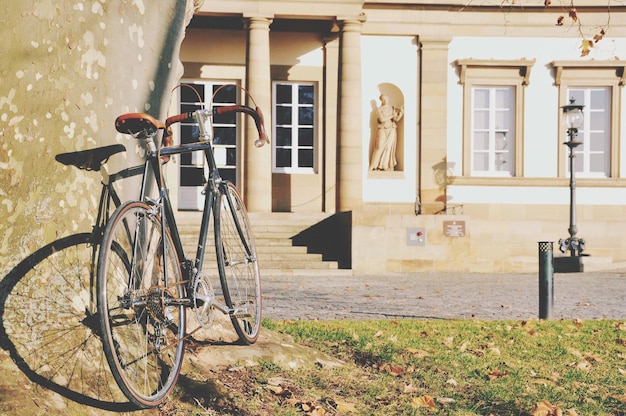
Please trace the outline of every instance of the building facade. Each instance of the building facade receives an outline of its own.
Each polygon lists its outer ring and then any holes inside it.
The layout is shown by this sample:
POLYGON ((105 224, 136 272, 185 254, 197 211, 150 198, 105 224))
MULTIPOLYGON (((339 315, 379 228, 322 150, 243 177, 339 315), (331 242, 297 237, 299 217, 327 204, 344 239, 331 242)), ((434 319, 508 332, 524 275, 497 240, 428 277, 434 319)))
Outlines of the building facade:
MULTIPOLYGON (((545 6, 543 1, 511 2, 426 1, 300 0, 232 0, 228 2, 205 0, 189 26, 181 48, 185 83, 194 85, 199 94, 179 88, 171 112, 199 101, 221 105, 247 101, 245 96, 227 84, 243 85, 263 111, 272 139, 271 147, 254 148, 254 127, 239 118, 214 120, 216 153, 226 176, 238 183, 250 212, 284 212, 325 214, 338 225, 320 238, 347 243, 350 255, 349 266, 357 273, 430 270, 494 272, 503 271, 534 272, 537 268, 537 242, 568 238, 570 184, 567 128, 562 125, 562 108, 573 100, 583 107, 584 122, 575 138, 583 143, 575 149, 576 197, 578 236, 586 239, 586 268, 615 268, 626 262, 626 222, 626 138, 624 90, 626 58, 626 6, 597 1, 577 1, 577 19, 568 16, 569 9, 559 5, 545 6), (592 48, 584 50, 585 41, 595 38, 592 48)), ((190 156, 171 173, 180 177, 177 197, 180 209, 195 209, 202 187, 197 172, 203 168, 190 156)), ((181 137, 192 135, 193 126, 181 126, 181 137)))

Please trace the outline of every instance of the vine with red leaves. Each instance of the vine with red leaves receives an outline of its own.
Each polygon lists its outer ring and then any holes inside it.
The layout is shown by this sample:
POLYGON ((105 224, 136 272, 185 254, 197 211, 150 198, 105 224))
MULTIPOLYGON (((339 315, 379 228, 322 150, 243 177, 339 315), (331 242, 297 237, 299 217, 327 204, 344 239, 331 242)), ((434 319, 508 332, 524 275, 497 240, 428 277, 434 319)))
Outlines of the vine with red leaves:
MULTIPOLYGON (((587 56, 591 50, 598 42, 602 40, 606 32, 605 32, 604 28, 599 28, 598 32, 590 39, 588 38, 580 31, 582 37, 581 44, 581 57, 587 56)), ((573 1, 572 1, 568 10, 565 10, 569 19, 575 24, 579 24, 579 30, 580 30, 581 24, 578 17, 578 13, 573 1)), ((557 17, 556 26, 563 26, 565 21, 565 15, 561 15, 557 17)), ((544 0, 544 7, 551 7, 551 0, 544 0)))

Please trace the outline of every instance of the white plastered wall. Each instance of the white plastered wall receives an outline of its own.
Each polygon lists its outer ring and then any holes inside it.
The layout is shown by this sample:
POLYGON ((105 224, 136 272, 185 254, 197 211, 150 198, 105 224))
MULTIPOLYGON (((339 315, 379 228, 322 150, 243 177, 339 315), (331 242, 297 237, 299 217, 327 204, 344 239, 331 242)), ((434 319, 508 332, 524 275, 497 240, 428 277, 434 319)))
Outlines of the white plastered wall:
POLYGON ((409 36, 362 36, 361 46, 362 50, 362 106, 363 122, 362 126, 363 142, 363 202, 414 202, 416 193, 417 151, 417 90, 418 58, 415 37, 409 36), (397 171, 372 175, 368 172, 370 145, 372 130, 370 119, 373 109, 380 104, 379 98, 381 91, 379 86, 384 83, 393 85, 401 91, 404 103, 403 148, 398 150, 402 171, 397 171))
MULTIPOLYGON (((524 135, 523 176, 531 178, 556 178, 558 173, 558 152, 566 152, 566 147, 561 144, 564 140, 558 138, 560 115, 558 96, 559 90, 555 83, 551 62, 561 60, 613 60, 620 56, 626 56, 626 39, 605 39, 595 47, 589 57, 580 58, 580 39, 526 38, 499 37, 493 38, 455 37, 449 45, 449 54, 447 136, 448 161, 454 165, 455 174, 460 175, 463 168, 463 122, 463 87, 460 83, 456 67, 453 63, 458 59, 489 59, 504 60, 535 59, 528 84, 525 88, 523 127, 524 135)), ((530 187, 458 186, 452 185, 447 188, 451 203, 569 204, 568 187, 530 187)), ((612 188, 580 188, 577 193, 577 204, 626 204, 626 192, 612 188)), ((626 177, 626 149, 625 140, 621 138, 619 177, 626 177)), ((622 107, 620 119, 626 114, 626 91, 620 87, 622 107)), ((620 138, 626 137, 626 126, 621 122, 620 138)))

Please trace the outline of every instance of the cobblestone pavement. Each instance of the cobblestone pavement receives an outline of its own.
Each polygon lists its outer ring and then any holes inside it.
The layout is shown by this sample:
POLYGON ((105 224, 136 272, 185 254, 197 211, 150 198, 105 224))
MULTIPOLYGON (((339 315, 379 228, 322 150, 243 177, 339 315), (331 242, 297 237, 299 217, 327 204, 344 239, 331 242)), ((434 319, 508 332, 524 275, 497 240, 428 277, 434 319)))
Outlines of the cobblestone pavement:
MULTIPOLYGON (((289 277, 285 276, 267 277, 262 275, 263 303, 263 315, 273 319, 387 319, 400 318, 431 319, 477 319, 490 320, 511 319, 518 320, 539 318, 539 276, 531 274, 469 274, 424 272, 405 274, 387 274, 383 276, 359 276, 341 275, 289 277)), ((619 271, 554 274, 554 301, 550 319, 626 319, 626 270, 619 271)))

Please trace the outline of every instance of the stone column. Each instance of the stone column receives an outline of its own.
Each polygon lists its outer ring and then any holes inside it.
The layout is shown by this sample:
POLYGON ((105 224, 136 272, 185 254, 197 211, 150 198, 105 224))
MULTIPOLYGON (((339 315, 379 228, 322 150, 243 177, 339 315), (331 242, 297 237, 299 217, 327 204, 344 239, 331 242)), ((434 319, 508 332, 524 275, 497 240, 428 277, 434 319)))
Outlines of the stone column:
POLYGON ((422 207, 422 214, 430 214, 445 208, 447 201, 446 187, 447 183, 446 169, 447 163, 446 126, 448 55, 449 38, 420 38, 421 50, 421 117, 421 140, 419 172, 420 184, 420 196, 422 207))
POLYGON ((337 212, 351 211, 358 208, 362 205, 362 145, 363 141, 362 132, 361 89, 361 32, 363 19, 344 20, 342 28, 340 47, 340 72, 339 117, 337 153, 337 212))
POLYGON ((324 153, 323 183, 324 195, 323 211, 330 213, 336 212, 337 194, 336 188, 337 180, 337 156, 338 140, 337 136, 338 128, 338 96, 339 82, 338 78, 339 74, 339 40, 338 35, 324 39, 325 66, 324 71, 325 83, 324 84, 325 108, 325 124, 324 129, 323 144, 320 148, 324 153))
MULTIPOLYGON (((267 131, 271 133, 271 85, 269 29, 271 18, 252 16, 247 18, 248 35, 247 56, 247 89, 255 101, 257 106, 261 108, 265 117, 267 131)), ((244 155, 243 164, 243 181, 241 185, 244 195, 244 200, 249 211, 271 212, 272 208, 272 182, 271 146, 256 148, 254 142, 258 136, 254 121, 247 117, 246 124, 246 132, 243 142, 244 155)), ((249 105, 254 106, 250 101, 249 105)))

